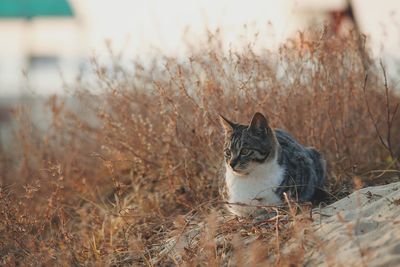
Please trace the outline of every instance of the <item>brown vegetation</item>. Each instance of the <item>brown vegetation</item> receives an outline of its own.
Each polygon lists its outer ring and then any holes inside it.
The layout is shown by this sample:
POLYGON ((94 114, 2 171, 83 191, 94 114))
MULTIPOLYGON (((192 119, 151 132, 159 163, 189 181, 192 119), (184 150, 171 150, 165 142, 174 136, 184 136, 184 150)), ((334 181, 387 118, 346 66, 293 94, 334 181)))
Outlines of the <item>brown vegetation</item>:
POLYGON ((91 94, 84 82, 78 80, 74 95, 81 103, 79 110, 66 108, 64 99, 53 97, 47 103, 52 116, 51 126, 44 134, 36 128, 22 108, 15 116, 19 121, 13 154, 2 155, 1 169, 0 206, 0 265, 47 265, 130 265, 202 264, 218 265, 229 262, 248 260, 285 266, 306 262, 307 243, 319 241, 305 236, 310 216, 293 210, 285 211, 273 221, 257 223, 248 220, 220 219, 223 213, 218 193, 219 182, 222 178, 222 134, 218 121, 218 114, 223 114, 235 121, 246 123, 256 110, 267 114, 272 125, 289 131, 299 140, 322 151, 328 163, 329 174, 328 191, 338 198, 352 191, 354 177, 365 184, 387 183, 387 174, 399 170, 400 140, 400 115, 396 113, 399 100, 388 80, 388 86, 378 63, 365 66, 365 54, 355 36, 331 36, 325 33, 302 35, 295 40, 290 40, 277 52, 255 53, 250 46, 244 51, 224 53, 216 36, 211 36, 209 42, 186 59, 164 58, 156 60, 150 67, 135 63, 135 72, 129 72, 120 65, 116 55, 112 67, 102 66, 94 60, 93 65, 97 75, 96 88, 104 89, 101 94, 91 94), (201 228, 195 242, 184 249, 184 257, 180 259, 161 253, 168 238, 180 236, 195 225, 201 228), (295 241, 299 255, 288 255, 280 248, 289 240, 295 241), (245 245, 242 237, 254 238, 245 245))

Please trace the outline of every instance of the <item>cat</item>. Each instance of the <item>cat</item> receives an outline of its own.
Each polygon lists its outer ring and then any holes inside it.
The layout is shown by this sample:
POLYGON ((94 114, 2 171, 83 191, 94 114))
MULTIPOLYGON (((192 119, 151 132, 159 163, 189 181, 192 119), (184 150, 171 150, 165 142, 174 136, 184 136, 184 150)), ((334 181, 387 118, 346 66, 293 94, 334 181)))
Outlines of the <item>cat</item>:
POLYGON ((299 202, 313 201, 318 190, 323 188, 326 176, 326 164, 320 153, 312 147, 304 147, 288 133, 279 129, 272 129, 262 113, 256 112, 249 125, 243 125, 232 122, 220 115, 220 120, 225 132, 224 155, 226 169, 224 191, 223 195, 228 202, 227 206, 229 211, 238 216, 249 216, 260 210, 257 206, 278 205, 283 203, 283 192, 287 193, 289 197, 299 202))

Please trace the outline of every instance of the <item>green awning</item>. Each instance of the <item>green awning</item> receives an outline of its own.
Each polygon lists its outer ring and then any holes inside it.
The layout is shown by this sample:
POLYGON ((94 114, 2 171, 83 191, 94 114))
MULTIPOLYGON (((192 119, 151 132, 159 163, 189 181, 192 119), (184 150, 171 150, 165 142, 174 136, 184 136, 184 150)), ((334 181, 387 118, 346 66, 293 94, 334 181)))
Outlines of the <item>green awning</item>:
POLYGON ((68 1, 69 0, 0 0, 0 18, 21 18, 30 19, 36 17, 70 17, 74 16, 73 11, 68 1))

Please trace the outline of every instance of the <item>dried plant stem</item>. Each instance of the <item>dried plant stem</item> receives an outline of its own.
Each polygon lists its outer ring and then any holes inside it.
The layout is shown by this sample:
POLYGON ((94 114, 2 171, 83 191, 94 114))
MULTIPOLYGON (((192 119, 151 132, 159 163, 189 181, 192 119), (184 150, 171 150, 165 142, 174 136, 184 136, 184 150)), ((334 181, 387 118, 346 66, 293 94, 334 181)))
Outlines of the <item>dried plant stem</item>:
POLYGON ((400 166, 398 161, 398 157, 395 156, 392 145, 392 137, 391 135, 393 123, 398 110, 399 104, 398 102, 395 107, 393 112, 391 112, 390 105, 389 87, 388 86, 386 72, 385 68, 382 62, 379 62, 383 73, 385 93, 385 99, 386 121, 386 128, 387 134, 385 139, 379 128, 377 121, 372 113, 368 99, 367 88, 368 74, 365 75, 364 83, 363 87, 364 99, 370 119, 374 127, 377 136, 381 144, 388 152, 391 158, 396 164, 398 166, 400 166))

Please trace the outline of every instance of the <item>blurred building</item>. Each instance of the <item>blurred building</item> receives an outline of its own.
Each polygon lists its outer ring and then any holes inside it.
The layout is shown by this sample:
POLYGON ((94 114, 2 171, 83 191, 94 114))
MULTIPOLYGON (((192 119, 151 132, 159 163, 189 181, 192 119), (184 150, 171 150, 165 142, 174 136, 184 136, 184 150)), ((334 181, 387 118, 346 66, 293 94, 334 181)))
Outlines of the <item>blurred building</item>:
POLYGON ((76 75, 82 57, 83 47, 83 28, 72 5, 66 0, 0 0, 0 41, 1 45, 0 54, 0 97, 10 97, 20 95, 31 89, 42 94, 46 94, 59 91, 61 84, 61 70, 63 75, 70 76, 76 75))
POLYGON ((70 80, 78 73, 82 60, 85 43, 84 28, 78 14, 69 1, 65 0, 0 0, 0 153, 2 148, 7 149, 13 134, 12 129, 13 122, 11 113, 17 104, 21 104, 29 109, 34 118, 38 122, 46 121, 42 106, 44 101, 43 97, 55 92, 61 92, 63 78, 70 80))

